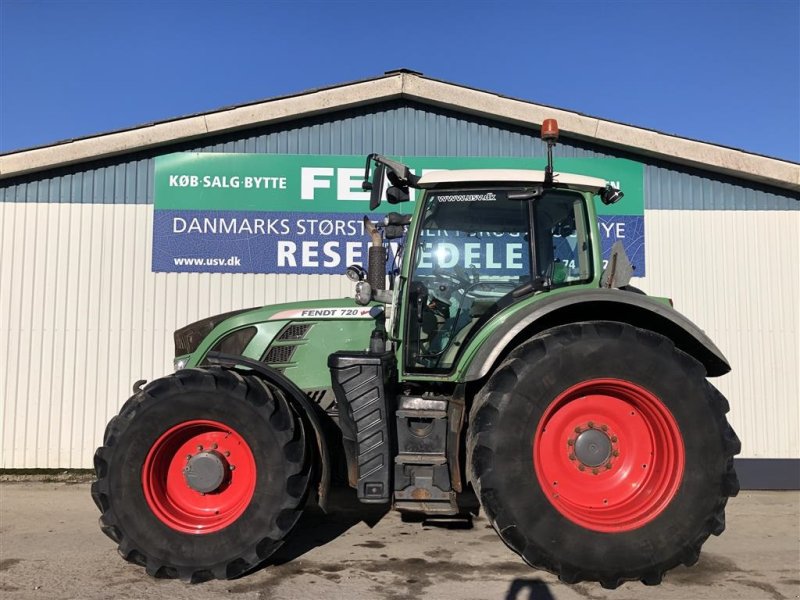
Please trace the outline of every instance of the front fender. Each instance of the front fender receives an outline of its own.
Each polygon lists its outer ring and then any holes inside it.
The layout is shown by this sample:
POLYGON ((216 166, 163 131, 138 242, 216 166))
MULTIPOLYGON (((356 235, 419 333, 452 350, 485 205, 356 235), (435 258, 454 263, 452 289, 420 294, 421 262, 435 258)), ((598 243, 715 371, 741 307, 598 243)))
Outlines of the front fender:
POLYGON ((472 381, 480 379, 487 375, 498 361, 521 342, 542 331, 563 324, 582 321, 603 320, 620 322, 653 331, 671 339, 679 349, 692 356, 704 365, 708 376, 720 376, 730 371, 731 367, 722 353, 703 331, 678 311, 647 296, 616 289, 580 289, 549 295, 525 304, 505 316, 501 315, 487 334, 478 336, 464 354, 463 381, 472 381))
POLYGON ((207 358, 209 363, 222 366, 231 369, 243 368, 248 369, 278 387, 286 394, 288 399, 311 426, 315 436, 319 460, 320 472, 320 480, 318 486, 318 504, 325 511, 330 487, 331 473, 331 453, 327 443, 323 421, 327 416, 321 408, 309 400, 303 392, 289 379, 278 371, 260 362, 241 356, 224 354, 219 352, 209 352, 207 358))

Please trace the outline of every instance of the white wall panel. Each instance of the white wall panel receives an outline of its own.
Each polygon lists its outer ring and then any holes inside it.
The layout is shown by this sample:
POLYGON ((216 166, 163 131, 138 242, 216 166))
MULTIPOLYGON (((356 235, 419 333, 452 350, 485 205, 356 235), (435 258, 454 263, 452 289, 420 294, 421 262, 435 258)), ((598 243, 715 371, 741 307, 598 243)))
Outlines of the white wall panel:
POLYGON ((138 379, 152 379, 172 371, 172 332, 178 327, 207 316, 235 309, 313 298, 342 297, 352 294, 352 284, 343 276, 255 275, 151 273, 152 205, 0 203, 0 454, 0 468, 89 468, 107 422, 130 394, 131 383, 138 379))
POLYGON ((731 373, 711 380, 730 401, 731 411, 729 418, 742 441, 742 458, 800 458, 800 285, 800 211, 649 210, 645 212, 647 277, 636 280, 635 284, 650 294, 672 297, 676 308, 705 330, 733 365, 731 373))
MULTIPOLYGON (((151 272, 152 205, 0 203, 0 468, 89 468, 105 425, 129 395, 130 383, 140 378, 151 379, 171 371, 173 329, 192 321, 232 309, 296 300, 351 295, 351 283, 343 276, 168 274, 151 272)), ((799 314, 800 213, 796 211, 689 211, 651 210, 646 213, 647 277, 637 283, 649 293, 673 297, 676 307, 701 326, 730 359, 734 372, 714 381, 732 403, 731 419, 743 441, 743 457, 800 457, 800 417, 798 413, 800 344, 799 314)))

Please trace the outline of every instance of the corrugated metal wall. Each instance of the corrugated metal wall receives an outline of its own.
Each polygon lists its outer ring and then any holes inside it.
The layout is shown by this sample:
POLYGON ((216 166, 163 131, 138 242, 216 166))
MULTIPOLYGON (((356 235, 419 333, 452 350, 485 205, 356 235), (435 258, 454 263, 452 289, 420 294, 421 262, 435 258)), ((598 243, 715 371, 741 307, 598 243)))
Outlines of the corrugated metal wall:
POLYGON ((143 378, 149 380, 170 372, 173 354, 172 333, 176 328, 203 317, 234 309, 315 297, 343 297, 352 291, 348 281, 343 276, 321 276, 198 274, 151 273, 153 205, 131 205, 52 203, 0 203, 0 229, 2 236, 0 271, 0 418, 2 425, 2 468, 88 468, 106 423, 130 394, 131 382, 143 378))
MULTIPOLYGON (((171 370, 171 334, 176 327, 204 316, 236 308, 302 299, 350 295, 350 285, 343 276, 168 274, 151 272, 153 152, 0 183, 0 407, 2 468, 88 467, 106 422, 118 411, 134 379, 157 377, 171 370)), ((733 373, 717 381, 735 408, 732 418, 744 441, 743 457, 797 457, 800 453, 796 431, 798 386, 797 266, 800 219, 797 200, 789 194, 651 163, 645 169, 648 278, 642 284, 649 292, 674 296, 677 306, 709 332, 735 365, 733 373)), ((416 104, 395 102, 237 134, 205 145, 183 145, 162 149, 162 153, 187 150, 237 152, 364 154, 374 151, 390 154, 484 156, 544 156, 544 147, 529 132, 416 104)), ((557 155, 570 157, 631 156, 564 140, 557 155)))
POLYGON ((729 399, 731 406, 730 420, 743 443, 742 458, 800 458, 800 410, 800 324, 798 272, 800 253, 800 211, 648 210, 646 214, 647 275, 638 285, 651 294, 672 297, 676 308, 704 329, 727 357, 733 368, 732 373, 710 380, 729 399))

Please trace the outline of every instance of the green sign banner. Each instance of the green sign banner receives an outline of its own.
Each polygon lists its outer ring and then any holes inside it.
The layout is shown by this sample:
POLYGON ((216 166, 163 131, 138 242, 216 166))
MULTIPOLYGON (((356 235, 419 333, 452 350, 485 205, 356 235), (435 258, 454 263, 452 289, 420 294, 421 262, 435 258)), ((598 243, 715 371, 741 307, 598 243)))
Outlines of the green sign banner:
MULTIPOLYGON (((364 212, 369 195, 360 188, 363 179, 365 156, 236 154, 216 153, 179 153, 156 158, 155 187, 156 209, 186 210, 228 210, 316 212, 364 212)), ((626 195, 624 201, 609 207, 598 203, 598 214, 643 214, 643 166, 639 163, 622 159, 562 159, 556 161, 557 170, 606 179, 620 185, 626 195)), ((545 169, 546 159, 482 157, 396 157, 419 175, 431 170, 504 168, 519 169, 545 169)))
MULTIPOLYGON (((367 242, 359 220, 368 210, 368 193, 361 190, 365 156, 198 153, 179 153, 156 158, 153 252, 153 270, 170 272, 341 273, 347 265, 365 259, 367 242)), ((556 171, 599 177, 611 182, 625 192, 624 200, 610 207, 596 203, 606 251, 617 238, 623 240, 640 276, 644 274, 643 165, 624 159, 599 158, 595 159, 556 158, 556 171)), ((405 163, 418 175, 432 170, 489 168, 544 169, 545 159, 489 157, 393 157, 405 163)), ((412 212, 413 204, 394 206, 383 203, 378 212, 393 210, 412 212)))

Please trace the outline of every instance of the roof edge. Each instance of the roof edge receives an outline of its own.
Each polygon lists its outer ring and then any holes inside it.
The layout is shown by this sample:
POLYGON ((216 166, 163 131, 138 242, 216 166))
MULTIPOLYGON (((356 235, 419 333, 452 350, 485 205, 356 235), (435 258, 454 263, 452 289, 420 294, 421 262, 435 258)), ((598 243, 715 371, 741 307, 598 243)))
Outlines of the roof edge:
POLYGON ((602 119, 563 109, 549 107, 424 77, 406 75, 403 91, 404 96, 442 107, 527 127, 538 125, 546 118, 557 118, 561 132, 571 137, 683 165, 754 181, 786 189, 800 190, 800 164, 786 160, 768 157, 735 149, 602 119))
POLYGON ((399 98, 401 94, 403 74, 393 73, 379 77, 246 104, 121 130, 0 155, 0 179, 28 174, 43 170, 106 158, 174 143, 237 130, 311 116, 335 109, 344 109, 399 98))
POLYGON ((128 129, 0 155, 0 179, 100 159, 188 140, 360 106, 403 97, 424 103, 529 128, 538 127, 545 118, 558 118, 560 130, 567 136, 671 162, 790 190, 800 191, 800 164, 595 117, 534 103, 427 77, 404 69, 377 77, 231 107, 128 129))

